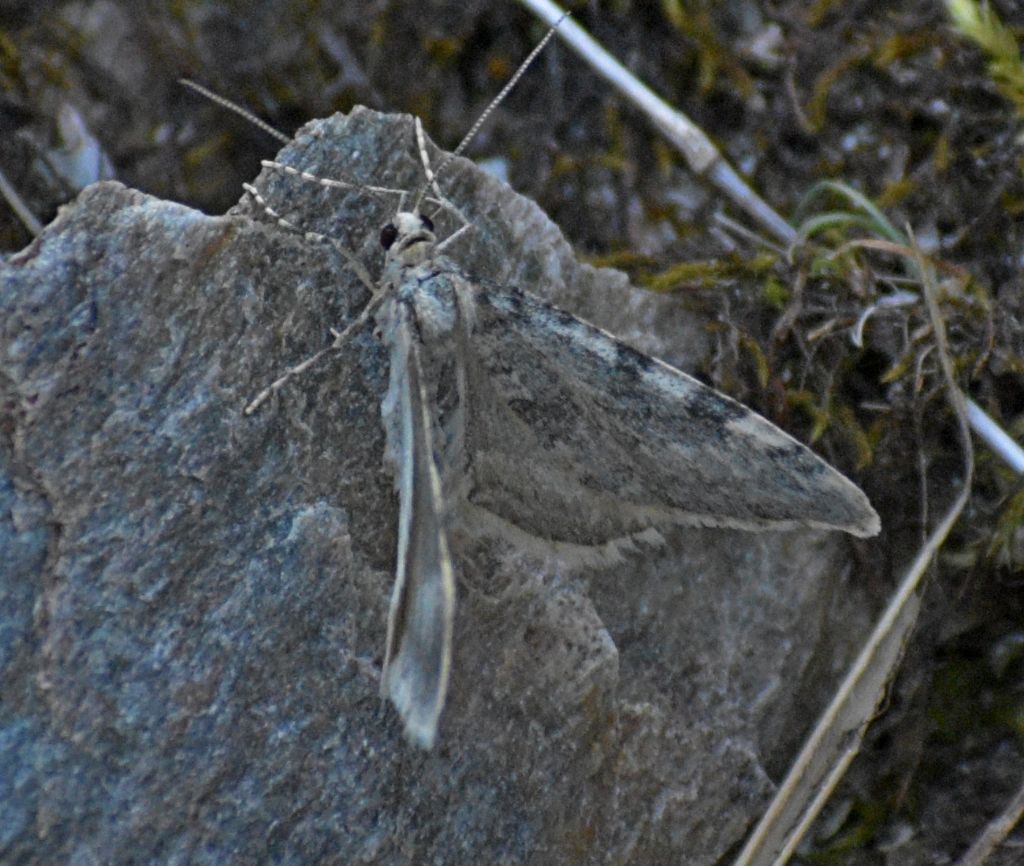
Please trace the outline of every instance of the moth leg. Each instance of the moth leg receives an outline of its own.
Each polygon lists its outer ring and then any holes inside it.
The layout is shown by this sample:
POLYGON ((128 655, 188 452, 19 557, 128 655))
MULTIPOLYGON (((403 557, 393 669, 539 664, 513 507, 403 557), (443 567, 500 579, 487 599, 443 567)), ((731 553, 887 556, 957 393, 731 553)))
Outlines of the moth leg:
POLYGON ((296 365, 288 369, 285 373, 259 393, 244 409, 244 415, 251 415, 273 394, 285 385, 288 381, 304 372, 326 355, 341 348, 348 337, 355 329, 363 324, 387 296, 384 292, 376 292, 360 313, 358 317, 340 332, 332 328, 331 332, 334 338, 332 343, 296 365))
POLYGON ((467 223, 451 234, 442 241, 436 244, 435 249, 437 252, 441 252, 456 239, 468 230, 472 228, 471 224, 467 223))
POLYGON ((320 233, 303 229, 290 221, 273 208, 253 185, 243 182, 243 188, 256 202, 262 210, 284 229, 300 235, 312 242, 328 243, 335 247, 346 260, 356 275, 372 293, 376 293, 376 287, 366 268, 348 248, 336 239, 320 233))
MULTIPOLYGON (((350 250, 336 239, 317 232, 303 230, 276 211, 253 185, 247 183, 242 186, 262 209, 284 229, 300 234, 309 241, 329 243, 343 256, 358 278, 371 291, 371 299, 356 319, 341 331, 330 329, 334 339, 331 344, 288 370, 263 390, 245 406, 244 415, 251 415, 272 395, 292 379, 311 367, 327 354, 341 348, 350 333, 365 322, 371 313, 380 305, 385 295, 375 284, 366 268, 350 250)), ((306 176, 306 173, 282 166, 297 176, 306 176)), ((332 182, 326 185, 343 186, 342 182, 332 182)))

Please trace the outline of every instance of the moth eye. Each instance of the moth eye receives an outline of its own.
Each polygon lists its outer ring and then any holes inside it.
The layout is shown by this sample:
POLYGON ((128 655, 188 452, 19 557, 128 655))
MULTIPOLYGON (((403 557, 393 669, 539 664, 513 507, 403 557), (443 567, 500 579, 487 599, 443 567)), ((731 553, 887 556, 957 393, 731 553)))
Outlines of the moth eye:
POLYGON ((398 228, 393 224, 388 222, 381 230, 380 237, 380 241, 385 250, 390 249, 397 238, 398 234, 398 228))
POLYGON ((420 214, 421 225, 430 231, 434 231, 434 223, 428 216, 420 214))

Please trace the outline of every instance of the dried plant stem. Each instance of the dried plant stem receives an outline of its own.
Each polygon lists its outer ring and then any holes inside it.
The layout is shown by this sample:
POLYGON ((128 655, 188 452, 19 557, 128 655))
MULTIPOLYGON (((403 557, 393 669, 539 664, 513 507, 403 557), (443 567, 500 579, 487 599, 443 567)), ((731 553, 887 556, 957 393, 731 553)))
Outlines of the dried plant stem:
POLYGON ((964 456, 964 479, 959 495, 924 543, 867 642, 805 744, 765 814, 735 862, 735 866, 780 866, 787 862, 858 751, 865 732, 893 676, 918 614, 921 582, 929 566, 968 501, 974 469, 973 451, 964 398, 954 379, 952 363, 937 302, 934 274, 915 243, 909 247, 921 280, 949 400, 959 424, 964 456))
POLYGON ((9 181, 4 173, 0 169, 0 193, 29 232, 34 236, 38 236, 43 230, 42 224, 35 216, 9 181))

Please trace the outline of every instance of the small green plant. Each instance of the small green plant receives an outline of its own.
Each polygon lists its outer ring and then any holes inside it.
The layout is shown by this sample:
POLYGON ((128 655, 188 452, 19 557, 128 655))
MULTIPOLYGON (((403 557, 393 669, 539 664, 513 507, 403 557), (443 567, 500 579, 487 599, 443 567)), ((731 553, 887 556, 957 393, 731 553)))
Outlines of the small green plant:
POLYGON ((946 5, 953 22, 961 34, 974 41, 988 56, 988 72, 1000 93, 1013 103, 1018 114, 1024 117, 1024 64, 1021 60, 1020 49, 1011 30, 1002 23, 987 1, 979 3, 974 0, 946 0, 946 5))

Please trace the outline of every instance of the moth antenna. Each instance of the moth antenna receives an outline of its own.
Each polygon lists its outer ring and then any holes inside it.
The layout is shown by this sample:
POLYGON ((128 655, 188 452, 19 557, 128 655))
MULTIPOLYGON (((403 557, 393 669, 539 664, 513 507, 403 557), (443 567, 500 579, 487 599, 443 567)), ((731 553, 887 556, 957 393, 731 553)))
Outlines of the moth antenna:
POLYGON ((191 80, 184 78, 178 78, 179 83, 205 97, 216 104, 235 113, 266 133, 284 143, 288 143, 291 139, 243 107, 191 80))
MULTIPOLYGON (((286 144, 291 143, 291 138, 270 125, 245 108, 230 100, 189 79, 179 78, 179 83, 240 116, 273 137, 286 144)), ((388 188, 365 185, 354 181, 329 179, 300 170, 276 161, 261 160, 261 164, 265 167, 281 171, 308 181, 314 182, 326 187, 361 190, 366 192, 380 199, 380 194, 404 194, 403 191, 388 188)))
POLYGON ((422 200, 430 186, 452 158, 461 155, 466 148, 495 109, 499 106, 535 59, 553 37, 559 26, 571 13, 564 12, 520 65, 512 77, 488 105, 470 128, 454 151, 446 155, 418 193, 415 200, 413 212, 418 212, 422 200))
MULTIPOLYGON (((443 195, 436 181, 436 173, 431 167, 426 144, 426 138, 420 119, 415 116, 414 123, 417 146, 428 185, 434 189, 437 199, 423 198, 415 209, 418 213, 423 201, 434 203, 438 206, 431 218, 435 217, 440 210, 445 209, 452 213, 462 224, 461 228, 436 246, 436 250, 440 251, 465 232, 470 227, 471 223, 457 206, 443 195)), ((400 202, 399 210, 403 209, 400 202)))

